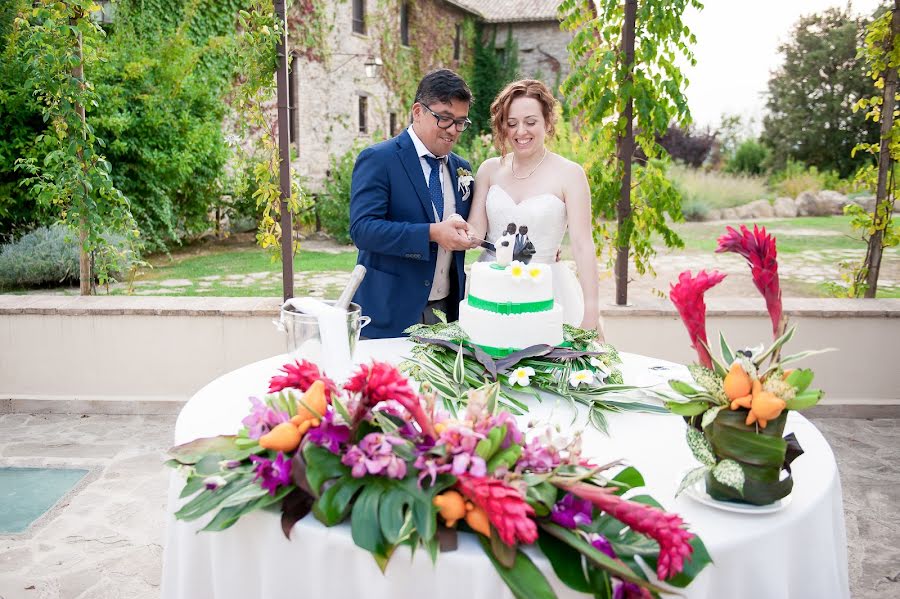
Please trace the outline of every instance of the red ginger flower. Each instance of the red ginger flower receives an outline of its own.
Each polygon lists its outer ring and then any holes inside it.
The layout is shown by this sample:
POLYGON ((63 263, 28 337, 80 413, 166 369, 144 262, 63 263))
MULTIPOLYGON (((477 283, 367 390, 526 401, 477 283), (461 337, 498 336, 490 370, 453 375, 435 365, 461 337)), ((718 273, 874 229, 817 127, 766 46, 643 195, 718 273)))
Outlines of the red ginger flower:
POLYGON ((712 369, 712 360, 707 348, 708 344, 706 330, 706 306, 704 300, 704 293, 708 290, 722 281, 726 275, 716 271, 708 273, 704 270, 700 270, 696 277, 692 277, 691 272, 688 270, 681 273, 677 284, 670 285, 670 299, 677 309, 688 331, 691 342, 697 353, 700 363, 708 369, 712 369))
POLYGON ((726 227, 727 233, 718 239, 717 253, 730 252, 738 253, 746 259, 751 268, 751 272, 754 283, 757 288, 764 297, 773 327, 773 335, 777 338, 782 330, 781 326, 782 314, 782 303, 777 261, 776 238, 766 233, 765 226, 761 230, 755 224, 752 234, 745 225, 741 225, 740 233, 731 227, 726 227))
POLYGON ((683 521, 679 516, 648 505, 629 501, 617 496, 611 489, 580 482, 561 486, 561 488, 583 499, 589 500, 597 507, 628 526, 635 531, 655 539, 661 548, 657 565, 657 575, 661 581, 667 579, 682 571, 685 558, 689 558, 693 550, 690 540, 695 536, 683 528, 683 521))
POLYGON ((408 379, 401 374, 394 366, 386 362, 373 361, 370 365, 361 365, 357 371, 344 385, 344 389, 352 393, 359 393, 362 397, 358 418, 381 401, 393 400, 402 405, 416 421, 420 426, 422 431, 433 438, 437 438, 431 419, 427 416, 422 406, 419 395, 409 386, 408 379))
POLYGON ((287 376, 274 376, 270 379, 268 393, 275 393, 287 388, 293 388, 304 392, 317 380, 321 380, 325 383, 326 391, 326 398, 330 399, 332 394, 336 392, 337 388, 334 382, 321 373, 316 365, 305 360, 301 362, 295 360, 294 364, 284 364, 280 370, 287 376))
POLYGON ((525 544, 533 544, 537 539, 538 533, 536 524, 532 518, 535 512, 518 491, 498 479, 472 476, 465 474, 458 477, 457 486, 463 495, 473 503, 484 510, 489 520, 497 531, 500 538, 506 545, 513 546, 518 542, 525 544))

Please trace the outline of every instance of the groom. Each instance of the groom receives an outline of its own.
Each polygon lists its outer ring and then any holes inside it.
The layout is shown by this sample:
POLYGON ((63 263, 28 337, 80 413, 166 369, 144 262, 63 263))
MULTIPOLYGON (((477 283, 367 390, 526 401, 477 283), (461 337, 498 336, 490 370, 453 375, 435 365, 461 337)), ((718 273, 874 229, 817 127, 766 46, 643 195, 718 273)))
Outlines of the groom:
POLYGON ((352 176, 350 208, 350 235, 358 250, 358 262, 367 268, 366 276, 353 299, 372 320, 363 333, 368 338, 400 337, 404 329, 416 323, 434 324, 437 320, 434 309, 446 313, 449 321, 458 319, 458 306, 465 289, 464 252, 470 245, 466 225, 472 192, 470 179, 464 179, 461 186, 457 170, 461 168, 471 174, 471 165, 451 151, 459 136, 470 124, 468 117, 472 94, 465 82, 453 71, 442 69, 427 73, 419 84, 412 109, 412 125, 396 137, 365 149, 358 155, 352 176))

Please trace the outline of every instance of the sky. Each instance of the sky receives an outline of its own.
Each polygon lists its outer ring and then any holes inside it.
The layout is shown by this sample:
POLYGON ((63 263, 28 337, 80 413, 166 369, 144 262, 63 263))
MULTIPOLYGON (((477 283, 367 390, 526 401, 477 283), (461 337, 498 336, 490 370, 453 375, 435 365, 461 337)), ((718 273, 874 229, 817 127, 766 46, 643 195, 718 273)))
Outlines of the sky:
MULTIPOLYGON (((753 120, 747 132, 756 134, 761 128, 761 119, 765 109, 765 93, 770 73, 779 66, 781 59, 777 47, 788 39, 793 26, 802 15, 821 12, 831 7, 846 6, 847 2, 839 0, 755 0, 751 2, 734 0, 705 0, 702 12, 691 9, 684 15, 685 22, 698 38, 694 49, 698 65, 685 67, 684 71, 691 84, 687 87, 687 96, 695 124, 701 127, 718 125, 723 113, 742 115, 744 122, 753 120)), ((852 0, 851 9, 856 14, 870 14, 886 0, 852 0)))

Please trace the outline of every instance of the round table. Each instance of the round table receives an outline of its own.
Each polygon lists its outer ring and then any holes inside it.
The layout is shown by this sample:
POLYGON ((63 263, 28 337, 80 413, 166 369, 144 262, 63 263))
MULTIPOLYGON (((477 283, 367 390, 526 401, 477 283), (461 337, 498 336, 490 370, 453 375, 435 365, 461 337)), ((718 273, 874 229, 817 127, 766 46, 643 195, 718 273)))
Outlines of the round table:
MULTIPOLYGON (((795 484, 787 506, 772 514, 739 514, 712 508, 684 495, 673 498, 684 472, 697 465, 685 443, 683 419, 673 415, 626 413, 609 415, 609 438, 587 426, 584 410, 579 410, 574 424, 570 404, 548 398, 534 405, 523 421, 552 421, 564 429, 584 428, 584 453, 602 463, 621 457, 639 469, 647 482, 646 488, 666 509, 680 514, 705 543, 714 561, 682 594, 694 599, 820 599, 849 597, 846 542, 840 482, 832 450, 815 426, 794 411, 789 416, 786 432, 794 432, 806 452, 792 464, 795 484)), ((172 515, 184 501, 177 498, 184 480, 173 471, 169 490, 168 525, 162 581, 162 599, 244 599, 346 598, 513 599, 473 536, 461 533, 457 551, 441 553, 433 565, 424 550, 412 555, 407 547, 398 548, 383 575, 368 552, 353 545, 348 523, 327 529, 311 515, 296 523, 289 541, 281 531, 279 512, 252 512, 225 532, 196 533, 206 522, 179 523, 172 515)), ((265 394, 268 380, 290 357, 278 356, 243 367, 216 379, 193 396, 177 418, 175 444, 203 437, 237 433, 249 408, 249 396, 265 394)), ((689 375, 683 366, 631 354, 622 354, 625 383, 647 387, 689 375)), ((406 339, 361 341, 355 357, 359 363, 377 359, 397 363, 407 355, 412 344, 406 339)), ((586 597, 559 583, 545 558, 533 551, 532 557, 561 597, 586 597)))

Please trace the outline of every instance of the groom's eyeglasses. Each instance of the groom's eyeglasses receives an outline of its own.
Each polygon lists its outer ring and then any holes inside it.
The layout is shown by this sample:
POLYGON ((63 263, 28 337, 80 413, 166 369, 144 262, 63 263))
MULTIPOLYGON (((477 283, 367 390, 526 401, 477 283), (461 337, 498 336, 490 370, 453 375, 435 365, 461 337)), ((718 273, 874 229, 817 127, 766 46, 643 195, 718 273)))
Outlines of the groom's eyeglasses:
POLYGON ((472 122, 467 118, 454 119, 454 118, 438 114, 428 107, 423 104, 421 105, 436 118, 438 128, 446 130, 455 125, 457 131, 461 132, 466 130, 472 122))

